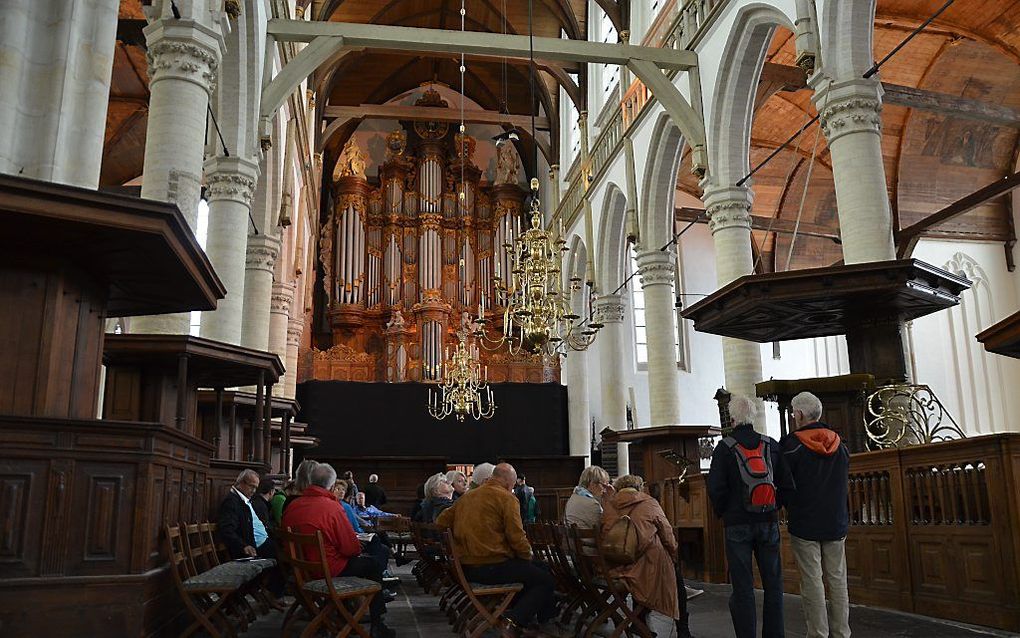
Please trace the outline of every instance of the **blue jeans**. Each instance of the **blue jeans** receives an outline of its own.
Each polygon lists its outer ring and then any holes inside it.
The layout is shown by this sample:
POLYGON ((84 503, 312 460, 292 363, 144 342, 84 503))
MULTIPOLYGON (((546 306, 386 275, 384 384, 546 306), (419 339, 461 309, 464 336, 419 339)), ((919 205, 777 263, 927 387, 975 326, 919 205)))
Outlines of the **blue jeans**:
POLYGON ((783 605, 783 587, 779 527, 775 522, 731 525, 725 528, 725 542, 729 576, 732 588, 729 606, 736 638, 754 638, 756 631, 756 605, 754 595, 752 553, 757 562, 764 590, 763 621, 762 638, 784 638, 783 605))

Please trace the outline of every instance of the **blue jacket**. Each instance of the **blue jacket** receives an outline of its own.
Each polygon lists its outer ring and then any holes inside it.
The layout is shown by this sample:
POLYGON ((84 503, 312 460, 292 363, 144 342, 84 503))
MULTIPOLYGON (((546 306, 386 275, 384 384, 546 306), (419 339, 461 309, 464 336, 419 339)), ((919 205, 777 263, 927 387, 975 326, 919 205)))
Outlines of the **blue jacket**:
POLYGON ((839 435, 823 423, 815 423, 803 427, 783 438, 781 442, 785 458, 796 483, 797 491, 784 500, 788 515, 788 530, 793 535, 806 540, 821 541, 841 540, 848 533, 848 478, 850 454, 846 445, 841 442, 839 435))

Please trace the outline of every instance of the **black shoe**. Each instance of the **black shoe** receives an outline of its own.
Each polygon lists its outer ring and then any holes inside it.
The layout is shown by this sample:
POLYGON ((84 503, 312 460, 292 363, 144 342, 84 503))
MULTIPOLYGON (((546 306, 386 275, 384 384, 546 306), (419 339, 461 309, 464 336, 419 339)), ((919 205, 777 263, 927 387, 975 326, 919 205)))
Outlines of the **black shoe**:
POLYGON ((385 603, 389 603, 394 601, 397 597, 397 593, 387 590, 382 590, 382 595, 385 603))
POLYGON ((388 627, 382 620, 371 623, 370 630, 370 634, 371 638, 396 638, 396 631, 393 629, 388 627))
POLYGON ((398 554, 400 555, 396 555, 394 559, 397 566, 402 566, 412 562, 412 559, 402 554, 398 554))

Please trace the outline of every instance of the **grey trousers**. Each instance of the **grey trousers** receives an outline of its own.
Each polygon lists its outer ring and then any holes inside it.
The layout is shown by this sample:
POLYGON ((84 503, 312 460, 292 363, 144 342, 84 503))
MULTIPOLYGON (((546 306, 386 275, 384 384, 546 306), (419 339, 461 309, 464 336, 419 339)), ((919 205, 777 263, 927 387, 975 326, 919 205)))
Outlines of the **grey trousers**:
POLYGON ((851 634, 849 626, 849 604, 845 552, 845 538, 837 541, 812 541, 799 538, 790 534, 791 545, 801 577, 801 597, 807 625, 807 638, 849 638, 851 634), (828 585, 830 606, 826 607, 825 585, 828 585))

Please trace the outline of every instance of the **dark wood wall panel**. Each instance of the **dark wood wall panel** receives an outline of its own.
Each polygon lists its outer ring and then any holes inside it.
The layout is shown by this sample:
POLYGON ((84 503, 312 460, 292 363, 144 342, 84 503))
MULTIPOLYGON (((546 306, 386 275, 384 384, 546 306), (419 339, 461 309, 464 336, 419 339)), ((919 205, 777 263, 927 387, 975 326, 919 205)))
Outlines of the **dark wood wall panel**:
POLYGON ((48 464, 43 460, 14 462, 3 459, 0 463, 0 563, 4 571, 15 577, 33 574, 38 571, 41 554, 41 536, 33 533, 29 530, 40 529, 44 511, 32 505, 41 500, 48 476, 48 464))

